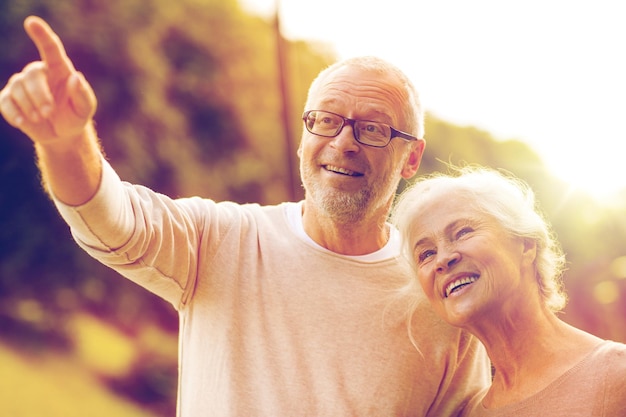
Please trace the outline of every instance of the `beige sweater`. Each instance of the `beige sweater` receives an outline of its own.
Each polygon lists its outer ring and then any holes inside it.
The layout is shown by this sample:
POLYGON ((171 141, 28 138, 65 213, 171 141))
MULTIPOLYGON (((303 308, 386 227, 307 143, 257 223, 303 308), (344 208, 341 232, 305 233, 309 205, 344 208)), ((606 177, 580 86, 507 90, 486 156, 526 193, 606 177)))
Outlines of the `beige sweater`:
POLYGON ((496 409, 487 409, 482 406, 481 401, 486 391, 476 396, 465 411, 463 416, 470 417, 536 417, 540 416, 553 417, 626 417, 626 345, 610 341, 604 341, 578 364, 560 377, 543 390, 521 402, 496 409))
POLYGON ((314 246, 294 233, 286 220, 284 203, 277 206, 241 205, 198 198, 173 200, 142 187, 121 182, 107 162, 98 194, 90 202, 77 208, 56 203, 77 241, 90 255, 170 302, 179 313, 180 322, 178 415, 187 417, 224 416, 334 416, 423 416, 442 417, 454 415, 464 402, 489 382, 489 369, 486 354, 475 338, 442 323, 434 315, 423 297, 415 315, 412 331, 420 351, 411 344, 406 325, 406 301, 396 291, 407 279, 405 266, 396 257, 369 263, 341 256, 314 246))

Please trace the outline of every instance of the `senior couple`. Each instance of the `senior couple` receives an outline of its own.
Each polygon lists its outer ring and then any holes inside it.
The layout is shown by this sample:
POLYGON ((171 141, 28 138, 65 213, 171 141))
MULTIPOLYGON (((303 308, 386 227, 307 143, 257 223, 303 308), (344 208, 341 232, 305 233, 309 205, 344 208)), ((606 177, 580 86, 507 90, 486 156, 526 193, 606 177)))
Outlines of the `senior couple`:
POLYGON ((196 197, 174 199, 120 179, 103 155, 95 127, 96 99, 92 88, 67 55, 60 39, 43 19, 32 16, 25 19, 25 28, 41 57, 10 78, 0 94, 0 110, 5 120, 32 139, 47 192, 71 229, 74 239, 88 254, 171 303, 180 316, 178 416, 212 416, 626 416, 626 346, 594 336, 566 324, 555 315, 566 303, 560 282, 564 259, 549 226, 536 209, 531 189, 520 181, 488 168, 464 168, 415 180, 393 206, 399 181, 415 176, 425 148, 422 105, 410 80, 394 65, 373 57, 351 58, 324 69, 311 85, 302 118, 304 127, 298 151, 305 200, 269 206, 243 205, 196 197))

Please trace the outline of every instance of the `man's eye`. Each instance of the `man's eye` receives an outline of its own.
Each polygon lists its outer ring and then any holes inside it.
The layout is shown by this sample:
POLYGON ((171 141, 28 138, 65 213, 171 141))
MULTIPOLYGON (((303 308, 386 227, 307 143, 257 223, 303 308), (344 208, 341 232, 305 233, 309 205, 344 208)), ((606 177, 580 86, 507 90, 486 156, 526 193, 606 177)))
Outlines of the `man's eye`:
POLYGON ((379 135, 384 135, 384 132, 380 125, 376 123, 369 123, 364 126, 364 130, 368 133, 379 135))

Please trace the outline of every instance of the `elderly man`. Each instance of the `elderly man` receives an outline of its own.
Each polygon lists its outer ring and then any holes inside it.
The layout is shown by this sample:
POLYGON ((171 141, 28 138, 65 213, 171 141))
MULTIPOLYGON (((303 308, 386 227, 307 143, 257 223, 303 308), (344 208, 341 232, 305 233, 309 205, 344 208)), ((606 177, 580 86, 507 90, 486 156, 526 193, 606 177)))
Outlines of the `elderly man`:
POLYGON ((122 182, 102 155, 93 120, 97 103, 92 88, 74 67, 57 35, 38 17, 28 17, 24 26, 40 52, 41 61, 28 64, 21 73, 14 75, 0 94, 0 109, 5 119, 33 140, 46 187, 79 245, 95 258, 171 303, 180 315, 180 371, 178 411, 179 416, 454 416, 466 400, 489 382, 489 367, 484 351, 473 337, 438 320, 424 298, 409 319, 407 300, 393 296, 411 278, 399 256, 399 233, 386 222, 400 180, 411 178, 418 169, 424 148, 423 113, 413 86, 404 74, 384 60, 364 57, 340 62, 323 71, 311 86, 303 117, 304 127, 298 154, 306 199, 272 206, 241 205, 202 198, 171 199, 141 186, 122 182))

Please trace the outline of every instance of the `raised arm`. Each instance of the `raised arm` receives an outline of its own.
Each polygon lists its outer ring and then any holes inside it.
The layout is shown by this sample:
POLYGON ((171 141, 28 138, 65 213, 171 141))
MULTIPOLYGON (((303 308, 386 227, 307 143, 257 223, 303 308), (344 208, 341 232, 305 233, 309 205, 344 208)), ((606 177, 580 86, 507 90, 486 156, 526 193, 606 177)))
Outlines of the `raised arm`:
POLYGON ((0 112, 8 123, 24 132, 34 142, 44 182, 57 199, 68 205, 79 205, 89 200, 97 190, 101 175, 101 152, 92 119, 96 109, 96 100, 93 90, 82 74, 76 70, 66 53, 62 42, 45 21, 37 17, 31 16, 24 21, 25 30, 38 49, 41 60, 29 63, 21 72, 13 75, 0 93, 0 112))

